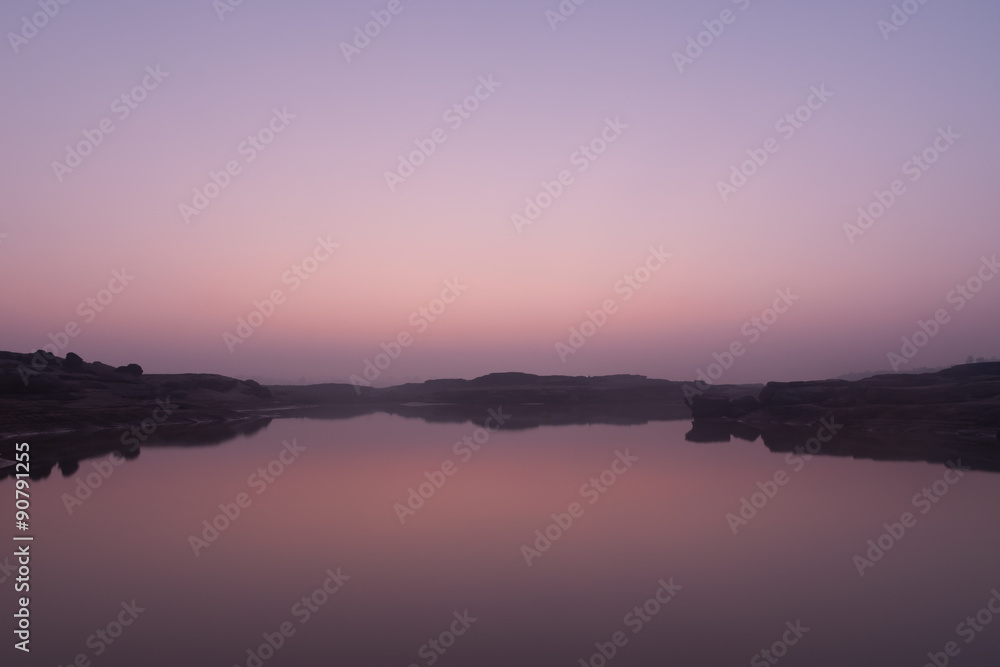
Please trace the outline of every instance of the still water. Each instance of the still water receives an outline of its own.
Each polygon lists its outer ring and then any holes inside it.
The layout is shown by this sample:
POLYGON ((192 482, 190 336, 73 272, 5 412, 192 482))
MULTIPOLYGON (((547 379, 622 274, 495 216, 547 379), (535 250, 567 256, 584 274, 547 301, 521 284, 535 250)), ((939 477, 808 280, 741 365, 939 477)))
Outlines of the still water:
MULTIPOLYGON (((385 414, 338 420, 284 419, 248 437, 204 447, 145 447, 138 458, 116 467, 88 497, 77 486, 107 458, 89 459, 69 478, 54 473, 33 483, 32 639, 30 656, 15 651, 9 629, 0 654, 2 665, 166 666, 191 665, 509 666, 696 665, 921 666, 927 664, 992 667, 1000 663, 1000 607, 1000 476, 990 472, 952 471, 940 464, 879 462, 820 456, 807 459, 769 451, 761 441, 699 444, 684 440, 690 421, 661 422, 640 426, 566 426, 478 433, 474 424, 435 424, 385 414)), ((10 573, 1 569, 4 607, 13 609, 10 573)), ((8 478, 0 487, 14 494, 8 478)))

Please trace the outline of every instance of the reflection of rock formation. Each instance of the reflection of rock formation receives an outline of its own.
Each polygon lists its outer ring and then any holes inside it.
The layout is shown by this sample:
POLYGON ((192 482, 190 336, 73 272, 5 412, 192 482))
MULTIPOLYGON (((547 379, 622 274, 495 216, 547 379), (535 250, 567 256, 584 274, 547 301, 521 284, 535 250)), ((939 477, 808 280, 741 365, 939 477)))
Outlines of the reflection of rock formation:
MULTIPOLYGON (((108 456, 114 452, 128 460, 135 460, 141 454, 141 447, 174 446, 206 446, 219 444, 240 437, 247 437, 265 428, 272 420, 266 417, 236 422, 214 423, 192 426, 162 426, 140 447, 125 446, 121 443, 122 430, 108 430, 82 437, 61 435, 38 435, 27 438, 31 444, 30 478, 35 480, 48 478, 56 466, 64 478, 77 474, 82 460, 108 456)), ((0 468, 0 479, 14 475, 14 466, 0 468)), ((5 453, 13 458, 13 451, 5 453)))
MULTIPOLYGON (((939 464, 958 461, 976 470, 1000 472, 1000 451, 993 433, 970 431, 937 431, 912 422, 900 423, 886 421, 861 427, 857 425, 848 425, 829 442, 822 445, 820 456, 836 456, 887 461, 922 461, 939 464)), ((794 451, 816 435, 816 425, 805 427, 772 427, 763 430, 763 441, 771 451, 780 452, 794 451)))
POLYGON ((692 427, 685 437, 687 441, 699 443, 726 443, 730 442, 732 434, 732 426, 739 423, 723 419, 713 419, 695 419, 692 423, 692 427))
POLYGON ((379 405, 354 406, 350 409, 336 405, 300 409, 283 412, 283 416, 322 419, 339 419, 379 412, 436 423, 457 423, 472 422, 482 426, 488 415, 487 411, 502 408, 505 414, 510 414, 510 419, 504 423, 503 430, 519 430, 546 426, 603 424, 624 426, 645 424, 654 421, 680 420, 689 418, 690 414, 686 407, 676 404, 629 404, 605 406, 582 404, 568 404, 555 406, 542 404, 518 404, 507 401, 490 403, 472 404, 379 405))
POLYGON ((749 442, 754 442, 761 437, 761 431, 755 427, 736 421, 721 419, 695 419, 692 423, 692 429, 686 434, 685 439, 692 442, 708 443, 719 442, 730 442, 732 437, 749 442))
MULTIPOLYGON (((937 430, 920 423, 883 420, 845 426, 835 437, 820 447, 817 456, 835 456, 886 461, 922 461, 938 464, 957 461, 976 470, 1000 472, 1000 447, 992 433, 980 431, 937 430)), ((694 420, 692 428, 686 435, 686 440, 699 443, 730 442, 732 437, 753 442, 759 435, 767 448, 773 452, 803 452, 805 443, 816 436, 822 416, 813 421, 793 424, 776 422, 750 424, 730 419, 708 419, 694 420)), ((839 414, 836 410, 824 414, 840 424, 839 414)))

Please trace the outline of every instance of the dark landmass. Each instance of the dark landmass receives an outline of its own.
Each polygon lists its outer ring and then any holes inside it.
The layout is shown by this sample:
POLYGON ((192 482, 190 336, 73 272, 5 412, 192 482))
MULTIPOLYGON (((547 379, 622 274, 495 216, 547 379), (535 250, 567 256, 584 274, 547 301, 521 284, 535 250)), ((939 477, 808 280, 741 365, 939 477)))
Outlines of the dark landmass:
POLYGON ((882 460, 920 460, 935 463, 961 462, 976 469, 1000 472, 1000 362, 985 362, 962 365, 931 373, 880 375, 853 382, 844 380, 768 383, 759 394, 756 407, 748 399, 715 398, 709 395, 692 399, 693 427, 686 438, 696 442, 729 442, 730 436, 752 441, 759 435, 770 450, 777 452, 802 451, 802 445, 815 436, 822 419, 829 418, 843 428, 818 454, 882 460))
MULTIPOLYGON (((501 408, 513 415, 504 429, 580 424, 640 425, 653 421, 694 419, 687 440, 703 443, 761 439, 773 452, 793 451, 814 436, 823 418, 832 417, 843 429, 819 454, 890 460, 920 460, 937 463, 958 459, 978 469, 1000 471, 1000 362, 972 363, 932 373, 881 375, 853 382, 844 380, 710 386, 627 375, 592 377, 497 373, 470 380, 439 380, 382 388, 335 384, 271 386, 210 374, 146 375, 137 364, 117 368, 77 357, 0 352, 0 457, 13 458, 13 439, 30 439, 33 444, 33 476, 46 477, 57 465, 65 476, 74 473, 79 460, 116 451, 133 459, 143 446, 211 445, 259 431, 275 418, 343 419, 379 412, 434 422, 484 422, 490 409, 501 408)), ((0 479, 12 469, 0 468, 0 479)))
POLYGON ((756 407, 749 399, 732 399, 707 396, 694 398, 692 407, 695 418, 733 418, 757 425, 778 424, 795 424, 817 420, 833 410, 844 424, 864 425, 867 430, 881 430, 882 423, 910 424, 918 431, 960 435, 981 431, 995 438, 1000 428, 1000 361, 960 365, 933 373, 880 375, 858 381, 834 380, 798 382, 770 382, 760 391, 756 407))
MULTIPOLYGON (((386 388, 358 387, 348 384, 322 384, 303 386, 263 386, 255 382, 208 374, 145 375, 137 365, 116 368, 99 362, 91 363, 45 355, 43 364, 35 362, 36 355, 0 352, 0 439, 61 431, 83 434, 109 429, 125 430, 155 415, 162 425, 196 425, 281 417, 345 418, 380 412, 437 421, 484 421, 488 409, 517 407, 516 413, 505 429, 583 423, 642 424, 652 420, 687 419, 692 415, 683 397, 683 383, 629 375, 595 377, 539 376, 521 373, 498 373, 471 380, 435 380, 386 388)), ((728 385, 711 388, 710 395, 725 399, 759 394, 762 385, 728 385)))
MULTIPOLYGON (((886 375, 888 371, 882 370, 877 371, 862 371, 849 373, 838 376, 833 379, 855 381, 881 375, 886 375)), ((937 372, 951 367, 949 366, 941 366, 939 367, 921 367, 900 369, 897 373, 906 374, 924 374, 937 372)), ((967 364, 990 362, 996 362, 1000 361, 1000 357, 993 356, 989 358, 981 357, 975 358, 970 355, 965 362, 967 364)))

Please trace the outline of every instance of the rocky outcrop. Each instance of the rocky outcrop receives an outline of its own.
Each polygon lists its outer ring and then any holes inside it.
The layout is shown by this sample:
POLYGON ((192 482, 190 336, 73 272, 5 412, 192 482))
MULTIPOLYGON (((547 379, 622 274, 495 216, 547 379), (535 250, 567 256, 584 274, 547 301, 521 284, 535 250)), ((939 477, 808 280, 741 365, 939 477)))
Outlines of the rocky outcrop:
POLYGON ((708 394, 693 397, 689 403, 695 419, 741 419, 749 423, 802 423, 834 410, 845 422, 905 421, 949 424, 956 429, 982 429, 1000 436, 1000 362, 987 362, 962 365, 933 373, 880 375, 856 381, 836 380, 793 382, 770 382, 760 392, 758 401, 751 396, 734 398, 708 394))
POLYGON ((64 359, 40 350, 34 354, 0 352, 0 436, 66 430, 83 433, 109 428, 123 428, 149 418, 160 402, 168 401, 173 407, 165 424, 197 424, 238 420, 261 416, 261 412, 276 404, 269 389, 254 382, 207 374, 145 375, 139 365, 133 364, 116 368, 99 362, 88 363, 71 353, 64 359))
POLYGON ((600 424, 634 425, 651 421, 695 418, 687 440, 702 443, 729 441, 731 437, 751 441, 761 438, 772 451, 794 451, 814 434, 821 419, 833 419, 845 428, 832 442, 824 443, 821 454, 895 460, 947 461, 958 456, 978 470, 1000 470, 1000 363, 969 364, 923 375, 881 375, 857 381, 780 382, 761 385, 717 385, 685 402, 686 384, 631 375, 584 377, 499 373, 470 380, 448 379, 383 388, 336 384, 265 387, 256 382, 209 374, 152 375, 69 356, 64 359, 46 353, 26 354, 0 352, 0 456, 12 456, 12 436, 34 434, 33 475, 46 475, 57 466, 67 475, 82 458, 119 450, 124 430, 149 418, 156 409, 169 404, 169 415, 150 442, 160 439, 206 444, 264 427, 272 417, 339 419, 380 412, 437 422, 484 422, 489 410, 502 408, 510 417, 504 429, 532 428, 543 425, 600 424), (56 431, 71 431, 74 437, 37 435, 56 431))
POLYGON ((716 385, 685 401, 691 385, 633 375, 593 377, 496 373, 471 380, 446 379, 381 388, 336 384, 265 387, 256 382, 209 374, 146 375, 137 364, 115 368, 99 362, 87 362, 70 353, 65 359, 43 352, 28 355, 0 351, 0 436, 65 429, 82 431, 124 427, 147 418, 159 400, 169 400, 178 407, 170 414, 171 423, 206 423, 286 415, 334 418, 381 412, 438 421, 484 420, 488 410, 503 406, 515 414, 507 428, 528 428, 543 425, 604 423, 609 424, 640 424, 653 420, 696 418, 695 438, 700 442, 715 436, 716 427, 706 423, 712 420, 738 421, 748 427, 742 436, 769 429, 777 424, 809 424, 834 410, 841 422, 876 430, 900 430, 916 422, 939 433, 971 433, 996 438, 1000 428, 1000 363, 974 363, 926 374, 876 376, 856 381, 775 382, 761 385, 716 385))
POLYGON ((852 382, 840 380, 809 382, 769 382, 761 392, 759 418, 772 421, 796 421, 803 417, 835 409, 845 422, 871 422, 889 420, 947 423, 957 428, 993 430, 1000 429, 1000 362, 966 364, 933 373, 880 375, 852 382))

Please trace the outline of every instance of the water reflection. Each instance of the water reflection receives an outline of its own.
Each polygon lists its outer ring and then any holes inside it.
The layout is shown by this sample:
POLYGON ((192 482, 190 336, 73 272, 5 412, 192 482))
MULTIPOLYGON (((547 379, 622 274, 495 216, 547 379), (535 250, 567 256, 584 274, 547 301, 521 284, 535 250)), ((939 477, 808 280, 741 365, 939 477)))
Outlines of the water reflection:
MULTIPOLYGON (((734 534, 727 517, 787 463, 760 440, 703 444, 685 440, 690 421, 659 421, 636 427, 585 425, 496 431, 472 456, 457 456, 454 444, 477 433, 470 422, 432 422, 379 414, 349 419, 275 419, 263 429, 228 435, 220 447, 188 447, 184 441, 157 440, 70 510, 64 501, 89 463, 69 478, 54 476, 34 486, 37 551, 32 593, 38 641, 28 662, 0 647, 2 664, 68 665, 80 654, 96 665, 330 665, 430 665, 535 665, 601 664, 601 649, 616 652, 607 665, 743 665, 782 638, 789 626, 808 628, 781 661, 810 666, 920 665, 953 638, 957 622, 978 611, 1000 581, 1000 532, 993 508, 1000 502, 1000 477, 969 471, 925 516, 910 499, 942 476, 943 467, 917 463, 861 461, 829 456, 813 457, 734 534), (918 516, 916 525, 862 577, 852 560, 907 510, 918 516), (90 638, 116 621, 125 604, 144 609, 112 643, 90 638), (424 484, 422 505, 402 522, 394 508, 424 484), (620 451, 636 460, 624 474, 606 477, 620 451), (528 566, 521 550, 526 544, 545 551, 528 566), (293 441, 301 454, 273 467, 293 441), (596 482, 606 488, 592 504, 587 491, 596 482), (190 537, 212 540, 195 554, 190 537)), ((961 665, 996 665, 1000 644, 1000 624, 962 646, 961 665)))
MULTIPOLYGON (((791 452, 811 439, 825 415, 818 415, 814 422, 805 424, 753 424, 721 419, 691 419, 688 408, 681 406, 616 405, 600 410, 570 406, 553 407, 540 405, 520 405, 504 427, 507 432, 548 426, 595 425, 637 426, 664 421, 685 421, 692 424, 684 439, 696 443, 724 443, 733 438, 751 443, 760 438, 772 452, 791 452)), ((1000 472, 1000 448, 992 434, 972 434, 962 438, 950 433, 936 433, 917 423, 888 423, 872 429, 869 425, 849 425, 830 443, 811 454, 891 461, 922 461, 941 464, 960 459, 974 470, 1000 472)), ((123 444, 123 432, 110 430, 81 437, 71 437, 64 434, 26 437, 34 446, 31 479, 46 479, 56 467, 64 477, 77 474, 81 461, 116 453, 128 460, 137 458, 142 447, 219 445, 236 438, 252 435, 268 427, 273 418, 265 417, 232 422, 221 422, 190 426, 159 427, 139 448, 123 444)), ((342 420, 377 414, 393 415, 434 424, 485 423, 492 405, 437 405, 377 406, 345 404, 283 411, 273 417, 289 419, 342 420)), ((0 445, 0 456, 13 459, 13 441, 0 445)), ((0 481, 13 474, 13 469, 0 467, 0 481)))

